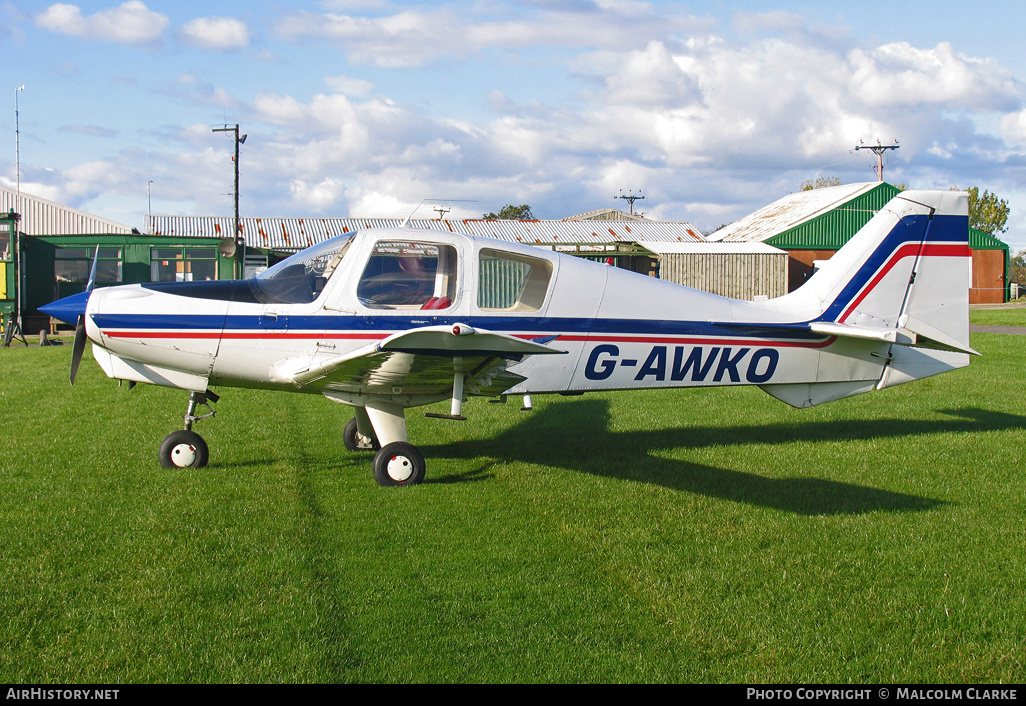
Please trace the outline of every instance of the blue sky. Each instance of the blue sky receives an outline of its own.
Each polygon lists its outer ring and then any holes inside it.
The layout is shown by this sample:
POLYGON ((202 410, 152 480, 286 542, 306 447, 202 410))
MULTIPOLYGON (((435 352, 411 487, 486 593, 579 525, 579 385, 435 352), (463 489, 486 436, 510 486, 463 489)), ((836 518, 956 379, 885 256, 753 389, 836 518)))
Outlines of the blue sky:
POLYGON ((450 217, 478 217, 507 203, 529 203, 540 218, 557 218, 625 203, 612 200, 619 190, 645 193, 638 205, 649 217, 690 221, 705 231, 730 222, 822 175, 850 182, 874 180, 871 154, 853 149, 858 142, 898 141, 902 147, 887 154, 886 178, 918 188, 979 185, 1009 200, 1013 212, 1005 238, 1015 249, 1026 247, 1026 60, 1021 3, 991 2, 972 7, 963 2, 640 2, 633 0, 510 0, 415 3, 366 0, 311 2, 0 2, 0 134, 0 184, 15 184, 15 90, 19 85, 22 190, 141 228, 150 184, 154 214, 229 215, 232 207, 232 140, 211 128, 238 123, 248 137, 240 156, 242 215, 405 217, 425 198, 449 200, 450 217))

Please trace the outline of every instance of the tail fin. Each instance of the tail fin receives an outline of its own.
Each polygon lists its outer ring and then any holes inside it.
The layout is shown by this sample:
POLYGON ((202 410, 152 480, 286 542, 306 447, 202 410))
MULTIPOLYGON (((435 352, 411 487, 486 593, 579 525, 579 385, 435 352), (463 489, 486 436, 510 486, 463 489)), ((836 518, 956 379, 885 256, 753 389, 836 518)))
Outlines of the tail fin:
POLYGON ((873 387, 881 389, 966 366, 973 351, 969 346, 968 298, 971 279, 971 257, 968 245, 968 195, 959 191, 907 191, 895 197, 798 290, 787 296, 802 309, 822 312, 808 324, 811 329, 822 334, 889 344, 886 354, 873 353, 884 361, 879 379, 874 384, 841 382, 820 370, 819 382, 801 386, 806 391, 763 388, 784 401, 804 407, 864 392, 873 387))

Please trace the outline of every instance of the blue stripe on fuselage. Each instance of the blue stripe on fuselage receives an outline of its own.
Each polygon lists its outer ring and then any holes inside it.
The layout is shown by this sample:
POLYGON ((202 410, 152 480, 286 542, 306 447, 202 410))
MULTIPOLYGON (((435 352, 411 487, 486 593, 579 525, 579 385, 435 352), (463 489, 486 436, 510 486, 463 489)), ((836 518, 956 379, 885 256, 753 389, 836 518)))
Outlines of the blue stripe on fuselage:
MULTIPOLYGON (((379 332, 385 334, 424 327, 464 323, 483 329, 498 332, 530 332, 540 334, 584 335, 593 334, 655 336, 690 336, 736 338, 764 338, 802 341, 822 340, 822 336, 811 331, 803 324, 757 324, 619 319, 608 319, 508 316, 456 317, 425 317, 421 312, 412 312, 408 315, 370 316, 291 315, 280 311, 281 320, 288 323, 282 328, 270 327, 269 332, 285 330, 291 333, 306 333, 379 332)), ((230 332, 269 330, 266 322, 262 325, 260 315, 243 316, 188 315, 105 314, 93 316, 101 330, 146 331, 221 331, 230 332)))

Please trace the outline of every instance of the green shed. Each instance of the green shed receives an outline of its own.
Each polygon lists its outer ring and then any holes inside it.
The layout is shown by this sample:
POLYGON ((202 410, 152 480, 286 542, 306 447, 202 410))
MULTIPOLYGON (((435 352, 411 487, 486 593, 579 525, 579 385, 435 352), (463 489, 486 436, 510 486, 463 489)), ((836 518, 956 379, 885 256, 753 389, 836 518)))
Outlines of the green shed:
MULTIPOLYGON (((816 261, 827 260, 901 190, 884 181, 830 187, 793 193, 708 236, 711 241, 759 241, 788 252, 788 291, 792 291, 803 284, 814 271, 816 261)), ((1007 301, 1009 256, 1007 244, 980 231, 970 229, 970 248, 972 252, 973 272, 970 303, 998 303, 1007 301)))

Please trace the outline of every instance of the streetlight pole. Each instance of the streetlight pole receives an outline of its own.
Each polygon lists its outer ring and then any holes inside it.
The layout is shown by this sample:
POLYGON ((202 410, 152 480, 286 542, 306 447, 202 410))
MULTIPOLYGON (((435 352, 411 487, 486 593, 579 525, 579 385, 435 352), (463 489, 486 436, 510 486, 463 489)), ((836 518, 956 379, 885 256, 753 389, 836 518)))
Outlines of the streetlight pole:
POLYGON ((234 160, 234 236, 236 244, 235 275, 237 279, 241 270, 241 277, 245 277, 245 240, 240 228, 239 203, 239 146, 245 143, 248 135, 239 136, 239 125, 235 123, 233 127, 214 128, 212 132, 233 132, 235 149, 234 160))
MULTIPOLYGON (((15 275, 16 285, 16 323, 19 334, 23 332, 22 325, 23 280, 20 231, 17 219, 14 223, 15 231, 14 238, 15 275)), ((20 188, 20 115, 18 94, 26 88, 24 84, 15 89, 16 111, 16 168, 17 190, 16 205, 20 220, 24 220, 22 214, 22 206, 20 188)))

